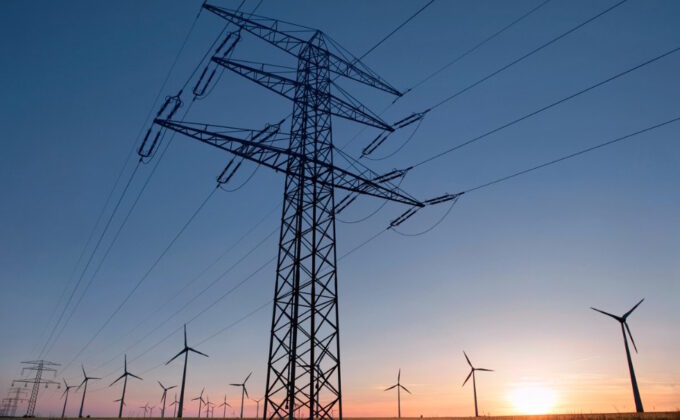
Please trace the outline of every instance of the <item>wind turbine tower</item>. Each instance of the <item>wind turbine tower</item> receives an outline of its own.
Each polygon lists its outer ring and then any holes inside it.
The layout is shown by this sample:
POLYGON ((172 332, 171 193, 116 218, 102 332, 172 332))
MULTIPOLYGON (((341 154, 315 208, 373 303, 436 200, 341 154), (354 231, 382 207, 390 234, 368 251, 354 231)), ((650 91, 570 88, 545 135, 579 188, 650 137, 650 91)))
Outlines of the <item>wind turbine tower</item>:
POLYGON ((244 400, 244 396, 248 396, 248 394, 246 386, 247 381, 252 374, 252 372, 250 372, 243 382, 244 383, 236 384, 229 384, 232 386, 241 387, 242 391, 241 407, 240 414, 240 418, 243 418, 244 400))
POLYGON ((199 404, 198 413, 198 418, 202 417, 201 416, 202 407, 202 403, 206 403, 205 402, 203 398, 203 395, 205 388, 203 388, 199 396, 195 398, 192 399, 192 401, 194 401, 198 400, 199 404))
POLYGON ((255 402, 256 402, 256 419, 259 418, 259 408, 260 402, 265 398, 261 398, 256 400, 254 399, 251 400, 255 402))
POLYGON ((640 413, 644 412, 643 406, 634 370, 627 337, 629 337, 632 343, 636 353, 637 353, 636 345, 627 322, 628 316, 645 300, 643 298, 622 316, 617 316, 601 310, 591 307, 594 310, 610 317, 620 322, 627 359, 631 381, 633 392, 636 409, 636 412, 640 413))
POLYGON ((411 393, 407 388, 400 384, 400 370, 399 368, 398 375, 398 379, 396 384, 384 390, 384 391, 388 391, 395 388, 397 389, 398 401, 398 418, 401 418, 401 404, 400 393, 401 389, 402 389, 408 393, 411 394, 411 393))
POLYGON ((225 393, 224 397, 224 401, 217 407, 223 407, 223 418, 226 418, 226 408, 227 406, 231 408, 232 407, 227 401, 227 396, 225 393))
POLYGON ((91 380, 98 380, 102 378, 92 377, 88 377, 85 370, 83 365, 81 365, 81 367, 83 374, 84 379, 78 387, 79 388, 83 386, 84 385, 81 402, 79 413, 79 418, 82 418, 83 416, 84 403, 88 384, 90 379, 91 380))
POLYGON ((139 407, 142 408, 144 410, 144 414, 143 415, 145 419, 146 417, 146 415, 149 408, 148 403, 148 402, 144 404, 146 405, 139 407))
POLYGON ((163 391, 161 399, 162 406, 161 413, 161 417, 164 418, 165 409, 166 403, 167 391, 171 389, 176 388, 176 386, 171 386, 166 388, 159 380, 158 383, 161 387, 163 391))
POLYGON ((470 373, 462 384, 463 387, 472 376, 473 382, 474 405, 475 407, 475 417, 478 417, 478 408, 476 390, 476 384, 475 371, 483 371, 492 372, 494 371, 489 369, 483 368, 475 368, 472 364, 470 360, 465 352, 463 352, 466 360, 471 369, 470 373))
POLYGON ((207 357, 207 355, 188 346, 187 341, 186 324, 184 324, 184 348, 175 356, 166 363, 166 365, 168 364, 181 355, 184 354, 184 363, 180 394, 179 406, 178 408, 177 417, 181 418, 183 414, 183 406, 185 389, 186 375, 187 370, 188 356, 189 352, 193 352, 200 355, 207 357))
POLYGON ((177 398, 177 394, 175 393, 174 397, 174 401, 169 405, 173 406, 173 417, 176 417, 176 413, 178 402, 177 398))
POLYGON ((124 355, 124 373, 113 382, 109 385, 112 386, 120 380, 123 379, 123 385, 122 394, 120 399, 115 401, 120 401, 119 409, 118 418, 122 418, 122 413, 125 402, 124 403, 125 398, 126 388, 128 376, 130 376, 137 379, 142 380, 142 378, 131 373, 127 371, 127 366, 126 355, 124 355))
POLYGON ((67 406, 68 397, 70 389, 77 387, 74 385, 68 385, 64 377, 63 381, 65 390, 62 395, 64 399, 64 403, 62 411, 61 418, 65 418, 65 410, 67 406))

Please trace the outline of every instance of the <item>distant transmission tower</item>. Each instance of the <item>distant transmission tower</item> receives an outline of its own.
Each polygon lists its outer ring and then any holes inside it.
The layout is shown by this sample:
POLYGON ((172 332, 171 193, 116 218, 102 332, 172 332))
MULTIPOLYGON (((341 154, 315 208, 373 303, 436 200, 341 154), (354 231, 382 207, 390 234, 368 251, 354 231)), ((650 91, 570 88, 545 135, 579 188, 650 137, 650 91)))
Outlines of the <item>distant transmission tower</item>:
POLYGON ((12 386, 8 392, 8 397, 2 400, 2 408, 0 411, 0 416, 7 417, 15 417, 19 402, 26 401, 25 397, 26 389, 18 387, 12 386))
MULTIPOLYGON (((153 157, 167 128, 235 155, 217 180, 226 183, 245 159, 285 175, 275 290, 270 339, 264 410, 264 419, 293 419, 296 407, 303 410, 307 419, 332 419, 335 408, 342 419, 337 283, 335 216, 360 195, 368 195, 408 205, 408 210, 390 224, 396 227, 423 206, 456 199, 456 195, 447 195, 423 203, 400 190, 390 181, 403 177, 407 170, 396 170, 380 175, 367 169, 351 171, 335 165, 331 123, 332 115, 377 128, 384 137, 395 129, 334 83, 335 78, 341 77, 398 96, 402 94, 320 31, 252 14, 248 19, 241 13, 205 4, 204 8, 238 27, 235 31, 227 34, 198 81, 193 93, 195 97, 202 96, 218 68, 222 67, 250 80, 292 101, 291 135, 281 138, 280 125, 268 125, 262 130, 250 130, 173 120, 173 116, 182 103, 180 96, 169 97, 157 115, 138 151, 142 161, 153 157), (297 62, 295 68, 247 61, 232 60, 230 56, 243 33, 247 32, 293 56, 297 62), (336 204, 335 189, 345 190, 348 194, 336 204), (331 86, 338 90, 340 97, 331 93, 331 86), (285 77, 290 73, 296 74, 295 78, 285 77)), ((413 121, 417 118, 412 116, 401 121, 413 121)))
POLYGON ((33 384, 31 394, 28 403, 28 408, 26 414, 27 417, 33 417, 37 401, 40 385, 44 384, 46 388, 50 384, 56 384, 58 389, 60 387, 60 383, 56 381, 42 379, 43 372, 53 372, 56 377, 57 370, 48 366, 59 366, 59 364, 44 360, 38 360, 36 361, 26 361, 20 363, 28 365, 22 369, 22 376, 25 371, 35 371, 35 377, 31 379, 15 379, 12 383, 24 383, 26 387, 29 384, 33 384))

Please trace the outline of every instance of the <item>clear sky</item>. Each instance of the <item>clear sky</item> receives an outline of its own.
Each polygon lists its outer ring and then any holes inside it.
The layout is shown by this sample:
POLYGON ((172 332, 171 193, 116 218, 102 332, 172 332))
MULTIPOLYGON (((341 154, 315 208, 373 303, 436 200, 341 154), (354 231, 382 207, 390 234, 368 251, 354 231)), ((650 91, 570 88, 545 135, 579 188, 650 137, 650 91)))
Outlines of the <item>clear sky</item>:
MULTIPOLYGON (((680 313, 677 309, 680 298, 680 127, 678 123, 464 196, 443 222, 427 234, 410 238, 390 231, 338 262, 344 408, 348 416, 396 416, 396 396, 381 390, 395 381, 398 368, 412 395, 401 395, 404 416, 472 415, 472 389, 460 387, 467 373, 463 350, 479 365, 496 371, 478 376, 480 414, 522 413, 522 394, 538 388, 554 412, 632 411, 633 402, 619 326, 588 308, 592 305, 621 315, 643 296, 645 300, 628 321, 640 352, 633 355, 643 401, 647 410, 677 410, 680 405, 680 313)), ((38 357, 71 290, 95 244, 78 260, 117 176, 140 131, 178 51, 199 9, 200 1, 97 2, 7 1, 0 3, 2 151, 0 155, 0 279, 2 286, 0 313, 0 392, 4 395, 12 379, 21 376, 20 361, 38 357)), ((181 349, 181 324, 188 321, 189 339, 211 358, 190 358, 187 397, 195 397, 203 386, 213 401, 227 396, 236 407, 238 390, 226 385, 254 372, 248 388, 254 399, 263 395, 275 266, 266 262, 276 253, 276 232, 284 179, 261 168, 241 190, 216 193, 103 332, 75 358, 213 188, 228 155, 176 135, 107 256, 102 258, 122 220, 158 160, 140 168, 73 298, 80 303, 65 328, 43 356, 66 367, 56 378, 80 382, 80 362, 102 380, 89 385, 86 414, 115 415, 120 386, 107 387, 122 371, 123 351, 127 351, 130 370, 145 379, 128 383, 128 414, 140 413, 138 405, 159 403, 158 383, 178 384, 182 363, 159 366, 181 349), (260 224, 211 268, 205 268, 261 220, 260 224), (215 284, 172 318, 168 318, 216 278, 215 284), (192 287, 175 300, 167 301, 203 271, 192 287), (217 301, 245 278, 247 282, 217 301)), ((388 159, 365 162, 380 173, 410 165, 622 71, 680 45, 680 2, 632 0, 431 112, 406 146, 388 159)), ((675 54, 412 171, 400 186, 421 199, 464 190, 511 173, 679 116, 680 53, 675 54)), ((436 1, 364 59, 366 64, 403 91, 541 2, 537 1, 436 1)), ((383 115, 389 122, 425 109, 615 3, 611 1, 553 1, 401 99, 383 115)), ((425 2, 280 2, 264 0, 257 13, 322 29, 354 54, 361 55, 425 2)), ((259 128, 290 113, 291 103, 232 74, 225 73, 209 97, 193 105, 186 120, 259 128)), ((355 224, 380 206, 380 201, 364 197, 338 217, 338 255, 368 239, 406 209, 391 203, 366 220, 355 224)), ((203 12, 162 93, 175 94, 223 26, 219 17, 203 12)), ((378 132, 334 119, 334 142, 341 147, 361 132, 345 150, 356 157, 378 132)), ((295 66, 293 60, 253 37, 246 37, 233 56, 295 66)), ((423 210, 400 227, 401 233, 420 233, 441 218, 447 207, 423 210)), ((363 103, 379 113, 393 100, 388 95, 344 83, 363 103)), ((60 414, 60 390, 41 388, 37 414, 60 414)), ((396 133, 373 157, 380 158, 396 150, 414 127, 396 133)), ((245 182, 255 167, 247 164, 229 186, 245 182)), ((78 394, 72 394, 68 413, 77 414, 78 394)), ((122 179, 128 179, 135 157, 131 157, 122 179)), ((223 0, 216 4, 237 8, 237 1, 223 0)), ((247 402, 246 415, 254 415, 255 403, 247 402)), ((250 11, 258 3, 248 0, 243 9, 250 11)))

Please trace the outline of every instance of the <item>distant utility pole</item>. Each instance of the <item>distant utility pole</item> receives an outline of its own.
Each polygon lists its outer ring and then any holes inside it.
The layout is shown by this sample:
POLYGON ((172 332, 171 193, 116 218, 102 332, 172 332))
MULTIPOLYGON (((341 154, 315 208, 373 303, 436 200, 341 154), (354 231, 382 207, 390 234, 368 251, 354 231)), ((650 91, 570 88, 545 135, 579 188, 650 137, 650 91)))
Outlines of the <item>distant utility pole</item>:
POLYGON ((27 391, 26 389, 12 386, 8 392, 8 397, 2 400, 2 410, 0 410, 0 415, 8 417, 15 417, 18 405, 18 403, 26 400, 24 395, 27 391))
POLYGON ((38 393, 41 384, 45 384, 46 389, 49 384, 56 384, 58 389, 60 387, 60 383, 56 381, 42 379, 43 371, 53 372, 56 377, 57 370, 48 366, 61 366, 59 364, 44 360, 37 360, 35 361, 25 361, 20 363, 28 365, 22 369, 22 375, 26 370, 31 371, 35 371, 35 377, 31 379, 15 379, 12 386, 16 383, 33 384, 31 393, 28 404, 28 408, 26 414, 27 417, 33 417, 37 401, 38 393))

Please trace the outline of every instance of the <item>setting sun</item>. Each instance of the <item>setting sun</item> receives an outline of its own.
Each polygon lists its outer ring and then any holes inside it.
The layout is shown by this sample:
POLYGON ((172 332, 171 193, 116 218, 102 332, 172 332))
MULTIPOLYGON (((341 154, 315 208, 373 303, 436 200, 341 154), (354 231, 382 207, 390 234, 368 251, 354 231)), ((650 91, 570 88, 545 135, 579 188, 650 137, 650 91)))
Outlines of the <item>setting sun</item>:
POLYGON ((509 400, 520 414, 546 414, 552 412, 557 400, 557 393, 552 389, 543 385, 529 384, 525 385, 521 385, 511 391, 508 395, 509 400))

